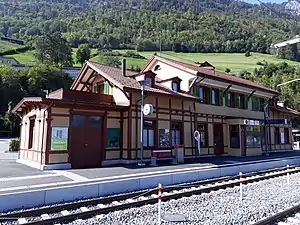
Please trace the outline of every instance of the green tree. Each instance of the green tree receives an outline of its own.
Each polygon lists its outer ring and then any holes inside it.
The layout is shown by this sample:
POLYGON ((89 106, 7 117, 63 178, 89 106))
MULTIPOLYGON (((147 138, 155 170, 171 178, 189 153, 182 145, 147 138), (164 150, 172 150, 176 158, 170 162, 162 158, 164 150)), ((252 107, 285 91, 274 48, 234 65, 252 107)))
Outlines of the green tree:
POLYGON ((59 33, 55 33, 53 34, 44 35, 42 36, 37 38, 35 44, 36 51, 35 56, 40 62, 46 64, 60 66, 58 67, 67 66, 72 66, 73 64, 72 54, 72 50, 71 48, 65 39, 59 33))
POLYGON ((84 44, 80 45, 76 53, 76 62, 81 64, 82 66, 83 64, 86 60, 89 60, 91 55, 91 51, 88 45, 89 44, 84 44))

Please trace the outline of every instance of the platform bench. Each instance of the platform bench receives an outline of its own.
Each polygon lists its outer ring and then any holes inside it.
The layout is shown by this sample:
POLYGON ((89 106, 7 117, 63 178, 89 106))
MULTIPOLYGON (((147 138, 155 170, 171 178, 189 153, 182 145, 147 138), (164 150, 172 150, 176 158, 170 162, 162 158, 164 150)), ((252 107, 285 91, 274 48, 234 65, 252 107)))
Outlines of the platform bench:
POLYGON ((156 165, 157 160, 161 160, 168 159, 173 161, 172 150, 170 149, 166 149, 168 150, 154 150, 152 151, 151 162, 151 166, 156 166, 157 164, 156 165))

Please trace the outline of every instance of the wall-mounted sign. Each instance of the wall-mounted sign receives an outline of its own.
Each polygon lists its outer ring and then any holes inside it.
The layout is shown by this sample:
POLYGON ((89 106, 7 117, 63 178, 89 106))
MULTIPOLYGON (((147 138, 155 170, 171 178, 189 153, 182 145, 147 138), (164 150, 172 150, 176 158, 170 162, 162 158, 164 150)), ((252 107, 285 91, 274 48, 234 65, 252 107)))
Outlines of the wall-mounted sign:
POLYGON ((255 126, 260 126, 260 121, 256 120, 254 120, 244 119, 244 125, 255 126))
POLYGON ((265 124, 289 124, 289 120, 285 119, 279 119, 277 120, 269 120, 265 121, 265 124))
POLYGON ((67 150, 68 148, 68 128, 64 127, 52 127, 52 131, 51 146, 51 150, 67 150))

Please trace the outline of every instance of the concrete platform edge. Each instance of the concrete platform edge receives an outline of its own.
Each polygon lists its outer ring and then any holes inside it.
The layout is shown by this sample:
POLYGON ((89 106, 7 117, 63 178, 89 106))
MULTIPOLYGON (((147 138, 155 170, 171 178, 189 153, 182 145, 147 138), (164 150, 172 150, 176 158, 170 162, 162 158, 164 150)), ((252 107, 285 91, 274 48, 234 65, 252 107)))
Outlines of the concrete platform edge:
POLYGON ((17 159, 16 162, 33 168, 45 171, 46 170, 58 170, 67 169, 71 169, 71 165, 70 163, 58 164, 41 165, 39 163, 27 160, 21 159, 17 159))
POLYGON ((233 175, 237 174, 240 172, 246 173, 287 166, 287 164, 292 165, 300 165, 300 157, 292 157, 290 158, 286 158, 274 160, 267 162, 256 162, 243 165, 239 164, 223 167, 206 168, 181 171, 177 171, 173 173, 149 175, 140 177, 136 177, 112 180, 102 181, 91 183, 74 184, 69 186, 48 188, 46 189, 6 194, 0 194, 0 212, 10 211, 23 208, 37 207, 49 204, 60 203, 82 199, 105 196, 124 193, 134 191, 155 188, 160 183, 165 186, 188 182, 193 182, 201 180, 233 175))

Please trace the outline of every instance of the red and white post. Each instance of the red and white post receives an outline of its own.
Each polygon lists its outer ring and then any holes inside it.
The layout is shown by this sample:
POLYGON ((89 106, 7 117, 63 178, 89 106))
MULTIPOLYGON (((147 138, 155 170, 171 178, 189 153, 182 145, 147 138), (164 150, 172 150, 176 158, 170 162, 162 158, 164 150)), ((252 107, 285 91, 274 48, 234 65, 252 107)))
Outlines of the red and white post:
POLYGON ((242 176, 242 172, 239 173, 240 179, 240 199, 242 202, 243 195, 242 184, 243 180, 242 176))
POLYGON ((290 182, 290 178, 289 169, 289 165, 287 163, 287 183, 289 186, 290 182))
POLYGON ((161 206, 162 192, 162 186, 160 183, 158 186, 158 225, 162 224, 161 223, 161 206))

